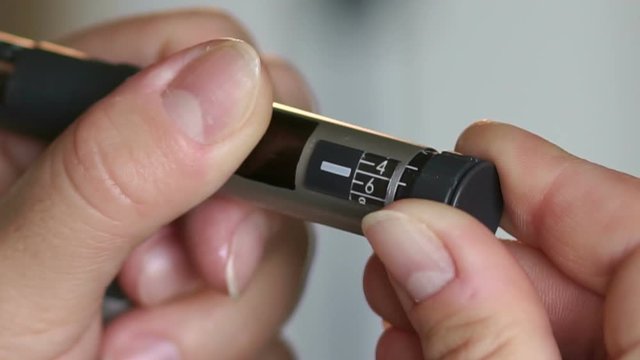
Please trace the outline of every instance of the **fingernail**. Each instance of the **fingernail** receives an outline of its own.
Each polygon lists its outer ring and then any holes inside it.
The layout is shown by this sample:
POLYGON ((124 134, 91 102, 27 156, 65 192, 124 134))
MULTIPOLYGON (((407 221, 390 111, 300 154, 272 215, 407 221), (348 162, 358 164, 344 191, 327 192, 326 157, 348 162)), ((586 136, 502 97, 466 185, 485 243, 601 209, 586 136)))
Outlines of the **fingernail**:
POLYGON ((249 283, 262 257, 265 244, 274 229, 274 223, 265 212, 259 211, 248 216, 244 221, 240 222, 231 240, 230 247, 230 252, 225 269, 225 278, 229 295, 232 298, 238 298, 249 283))
POLYGON ((227 129, 239 126, 251 111, 257 95, 261 67, 258 55, 248 44, 238 40, 225 40, 210 43, 201 54, 184 67, 169 85, 163 94, 163 101, 166 112, 184 133, 197 142, 204 144, 211 144, 224 137, 227 129))
POLYGON ((139 300, 146 305, 153 305, 162 303, 175 297, 188 292, 196 288, 198 284, 197 277, 190 266, 186 255, 180 245, 171 239, 159 237, 161 238, 147 240, 148 243, 143 244, 141 250, 141 267, 137 281, 138 293, 139 300))
POLYGON ((180 351, 176 345, 166 340, 155 337, 145 337, 141 338, 133 337, 128 339, 110 352, 103 358, 109 360, 180 360, 181 358, 180 351))
POLYGON ((435 294, 454 278, 455 274, 454 264, 448 252, 441 241, 437 237, 426 225, 402 213, 391 210, 382 210, 366 216, 363 220, 363 232, 370 242, 375 252, 395 280, 402 285, 415 302, 420 302, 435 294))

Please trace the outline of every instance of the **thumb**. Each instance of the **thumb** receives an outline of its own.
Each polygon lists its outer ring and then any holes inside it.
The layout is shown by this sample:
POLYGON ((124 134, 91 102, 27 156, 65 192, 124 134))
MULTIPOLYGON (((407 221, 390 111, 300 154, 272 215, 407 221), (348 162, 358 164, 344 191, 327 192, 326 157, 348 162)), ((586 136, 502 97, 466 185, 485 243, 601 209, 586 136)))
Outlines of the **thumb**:
POLYGON ((128 253, 140 242, 161 226, 171 221, 215 192, 232 174, 256 144, 266 128, 271 112, 271 92, 256 52, 245 43, 234 40, 220 40, 207 43, 182 52, 134 76, 109 96, 97 104, 67 130, 46 152, 9 193, 0 207, 0 303, 4 309, 12 309, 11 314, 0 314, 6 329, 18 334, 38 314, 37 331, 45 334, 46 328, 85 321, 98 311, 105 287, 114 277, 128 253))
MULTIPOLYGON (((385 209, 364 218, 363 230, 388 272, 397 294, 418 336, 424 358, 513 359, 556 359, 560 358, 545 311, 526 275, 494 236, 482 225, 464 213, 443 205, 425 201, 411 200, 396 203, 385 209)), ((388 349, 379 349, 380 353, 393 353, 388 349)), ((387 339, 383 345, 394 347, 387 339)))

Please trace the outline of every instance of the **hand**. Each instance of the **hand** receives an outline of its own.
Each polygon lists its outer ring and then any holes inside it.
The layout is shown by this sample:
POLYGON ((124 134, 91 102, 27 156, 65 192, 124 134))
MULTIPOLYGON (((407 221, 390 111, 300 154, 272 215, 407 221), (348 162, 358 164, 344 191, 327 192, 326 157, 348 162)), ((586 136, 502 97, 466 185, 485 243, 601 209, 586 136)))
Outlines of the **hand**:
POLYGON ((494 161, 500 174, 506 207, 501 226, 519 240, 500 242, 485 228, 469 216, 452 208, 424 201, 407 201, 394 204, 387 209, 364 218, 364 231, 377 255, 369 261, 364 281, 366 295, 373 309, 391 324, 379 341, 377 353, 379 359, 485 359, 569 359, 640 358, 640 210, 640 182, 637 178, 613 171, 577 158, 538 137, 509 125, 481 121, 467 129, 458 142, 457 151, 494 161))
POLYGON ((214 11, 201 10, 159 14, 112 23, 70 37, 63 42, 103 60, 152 66, 136 75, 87 112, 47 148, 30 139, 0 131, 0 359, 208 359, 287 358, 291 355, 279 338, 279 330, 300 297, 309 247, 305 225, 216 193, 254 147, 267 127, 274 95, 280 101, 302 108, 311 107, 310 93, 298 73, 281 59, 266 57, 261 62, 246 31, 233 18, 214 11), (137 306, 104 328, 101 319, 101 304, 105 289, 119 272, 120 284, 137 306), (213 40, 224 36, 246 41, 213 40))

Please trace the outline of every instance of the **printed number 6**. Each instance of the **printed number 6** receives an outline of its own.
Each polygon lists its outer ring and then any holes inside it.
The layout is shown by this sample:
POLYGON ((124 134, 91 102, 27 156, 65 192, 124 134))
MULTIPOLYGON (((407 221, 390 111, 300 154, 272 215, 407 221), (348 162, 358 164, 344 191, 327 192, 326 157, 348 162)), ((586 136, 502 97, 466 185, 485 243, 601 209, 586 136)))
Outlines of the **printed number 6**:
POLYGON ((367 194, 371 194, 374 192, 375 188, 373 183, 374 179, 375 178, 371 178, 368 183, 367 183, 365 187, 365 191, 367 194))

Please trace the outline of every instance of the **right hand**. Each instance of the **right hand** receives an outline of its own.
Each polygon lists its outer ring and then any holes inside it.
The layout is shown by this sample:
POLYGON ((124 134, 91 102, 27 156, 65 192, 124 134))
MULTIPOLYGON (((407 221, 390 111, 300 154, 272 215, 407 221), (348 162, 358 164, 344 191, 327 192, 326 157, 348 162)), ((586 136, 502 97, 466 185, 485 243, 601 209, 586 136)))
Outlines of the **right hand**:
POLYGON ((364 231, 376 252, 365 272, 365 291, 372 308, 392 324, 379 341, 378 359, 480 359, 554 359, 562 357, 569 359, 640 359, 640 180, 575 157, 539 137, 510 125, 482 121, 466 130, 458 142, 457 151, 493 161, 499 171, 506 210, 500 225, 519 240, 500 242, 485 227, 463 212, 440 204, 415 200, 398 202, 364 219, 364 231))

